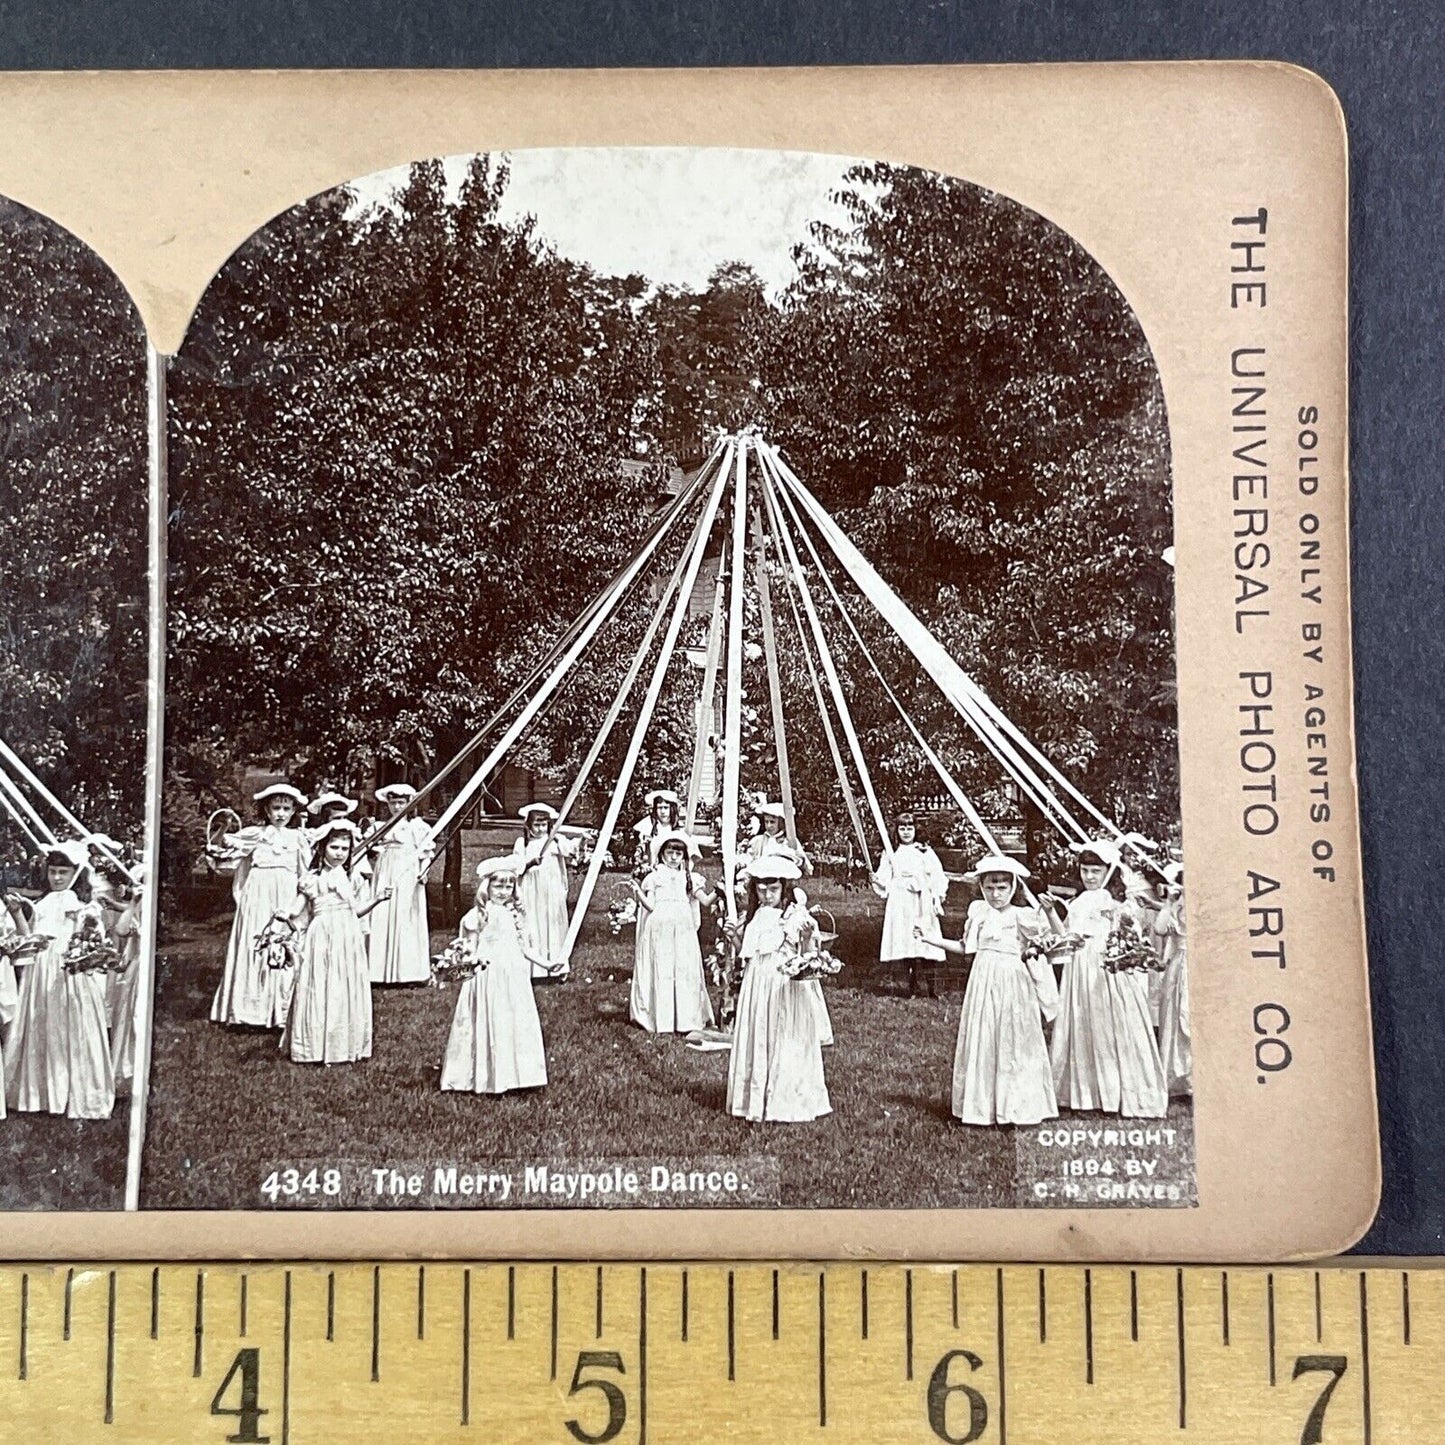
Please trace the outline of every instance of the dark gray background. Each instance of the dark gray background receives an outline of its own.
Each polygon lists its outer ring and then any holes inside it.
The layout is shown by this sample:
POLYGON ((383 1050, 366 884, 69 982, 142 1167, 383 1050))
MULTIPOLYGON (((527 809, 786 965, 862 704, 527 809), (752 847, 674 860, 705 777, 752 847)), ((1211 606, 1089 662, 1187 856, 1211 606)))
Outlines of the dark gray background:
POLYGON ((0 0, 0 68, 642 66, 925 63, 1247 57, 1288 60, 1315 69, 1337 89, 1348 119, 1352 151, 1352 503, 1359 767, 1365 807, 1365 847, 1386 1191, 1379 1220, 1361 1248, 1399 1254, 1440 1252, 1445 1216, 1445 930, 1434 847, 1443 799, 1440 677, 1445 668, 1441 579, 1445 537, 1436 500, 1445 394, 1439 311, 1445 270, 1439 161, 1445 130, 1445 24, 1430 4, 1165 3, 965 3, 961 0, 687 0, 565 0, 471 4, 402 0, 264 0, 228 4, 181 0, 87 3, 82 0, 0 0))

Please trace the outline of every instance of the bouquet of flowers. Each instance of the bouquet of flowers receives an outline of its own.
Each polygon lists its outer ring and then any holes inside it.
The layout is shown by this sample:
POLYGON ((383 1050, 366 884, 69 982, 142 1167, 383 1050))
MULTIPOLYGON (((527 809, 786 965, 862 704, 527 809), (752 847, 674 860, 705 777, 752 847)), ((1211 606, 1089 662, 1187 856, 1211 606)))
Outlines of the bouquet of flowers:
POLYGON ((1034 958, 1042 958, 1050 962, 1054 961, 1056 955, 1073 950, 1082 942, 1081 935, 1072 932, 1060 933, 1049 931, 1027 937, 1024 941, 1022 949, 1022 959, 1027 962, 1034 958))
POLYGON ((269 969, 283 969, 295 967, 299 961, 298 930, 294 922, 283 914, 272 918, 256 937, 254 950, 258 963, 269 969))
POLYGON ((99 919, 84 914, 63 955, 62 963, 67 973, 74 974, 97 972, 120 972, 125 966, 118 951, 107 939, 99 919))
POLYGON ((441 954, 433 957, 431 968, 431 986, 441 988, 456 983, 461 983, 486 966, 484 962, 474 957, 464 941, 459 938, 452 940, 441 954))
POLYGON ((608 919, 610 930, 613 936, 619 935, 624 928, 636 923, 638 916, 638 904, 634 897, 630 896, 613 901, 608 907, 608 919))
POLYGON ((0 937, 0 954, 15 960, 32 957, 42 951, 49 941, 44 934, 16 934, 0 937))
POLYGON ((1130 913, 1119 911, 1106 942, 1103 967, 1110 973, 1137 971, 1160 971, 1163 966, 1162 960, 1145 938, 1135 918, 1130 913))
POLYGON ((815 946, 811 951, 792 955, 782 960, 779 966, 785 977, 794 981, 830 978, 836 976, 843 966, 841 961, 824 947, 815 946))

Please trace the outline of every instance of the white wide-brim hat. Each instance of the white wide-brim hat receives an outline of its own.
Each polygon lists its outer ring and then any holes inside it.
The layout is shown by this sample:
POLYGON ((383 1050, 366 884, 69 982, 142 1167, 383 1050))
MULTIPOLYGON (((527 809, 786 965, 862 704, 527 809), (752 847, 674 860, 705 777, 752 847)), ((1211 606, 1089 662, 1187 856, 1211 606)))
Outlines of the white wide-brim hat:
POLYGON ((973 869, 965 874, 966 882, 977 883, 988 874, 1007 874, 1020 881, 1032 877, 1029 869, 1015 859, 1001 854, 990 854, 982 857, 976 862, 973 869))
POLYGON ((655 865, 660 858, 663 848, 670 844, 675 844, 683 847, 688 857, 695 859, 699 857, 699 849, 695 839, 683 830, 670 830, 657 835, 650 843, 652 861, 655 865))
POLYGON ((46 845, 42 851, 48 865, 51 859, 55 857, 63 858, 67 865, 78 870, 87 868, 89 863, 89 851, 86 843, 76 840, 68 840, 46 845))
POLYGON ((551 821, 556 821, 560 816, 559 812, 552 806, 544 802, 533 802, 518 810, 518 816, 525 821, 534 813, 542 813, 551 821))
POLYGON ((274 797, 285 797, 290 799, 299 807, 305 807, 308 802, 308 797, 288 783, 281 782, 270 785, 256 793, 253 797, 253 802, 259 804, 264 803, 274 797))
POLYGON ((1097 840, 1088 842, 1068 844, 1070 850, 1076 854, 1092 854, 1099 858, 1110 871, 1119 869, 1122 860, 1119 849, 1113 842, 1106 840, 1097 840))
POLYGON ((681 798, 674 790, 664 788, 650 791, 644 795, 644 803, 650 810, 660 801, 669 802, 676 806, 681 806, 681 798))
POLYGON ((306 810, 311 814, 319 814, 327 805, 337 804, 344 805, 345 813, 348 817, 356 811, 358 805, 356 801, 334 792, 326 792, 313 799, 306 810))
POLYGON ((359 840, 361 836, 361 831, 356 824, 345 818, 337 818, 319 826, 312 832, 312 840, 315 845, 322 845, 333 833, 342 832, 347 834, 354 840, 359 840))
POLYGON ((801 868, 789 855, 782 853, 770 853, 750 861, 745 870, 747 876, 754 881, 791 881, 801 878, 801 868))
POLYGON ((783 820, 786 816, 785 806, 780 802, 766 801, 755 806, 753 810, 758 817, 773 817, 783 820))
POLYGON ((506 875, 516 876, 519 872, 519 868, 512 854, 501 854, 481 861, 476 867, 476 875, 479 881, 485 881, 495 876, 506 875))
POLYGON ((417 789, 406 783, 398 782, 389 784, 375 791, 374 795, 377 800, 383 802, 389 802, 395 800, 409 801, 417 796, 417 789))

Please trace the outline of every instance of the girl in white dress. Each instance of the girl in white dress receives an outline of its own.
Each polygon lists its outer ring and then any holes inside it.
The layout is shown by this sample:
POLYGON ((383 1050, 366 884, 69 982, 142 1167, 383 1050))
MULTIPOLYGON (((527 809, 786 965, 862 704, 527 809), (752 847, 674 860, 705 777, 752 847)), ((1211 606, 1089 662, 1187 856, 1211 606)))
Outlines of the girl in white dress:
POLYGON ((47 892, 35 903, 29 931, 44 942, 39 950, 14 959, 23 968, 16 1011, 6 1042, 4 1065, 8 1108, 86 1119, 110 1118, 116 1100, 106 1012, 106 975, 101 972, 69 972, 64 965, 64 955, 77 930, 87 922, 101 927, 99 909, 83 902, 75 890, 86 870, 88 851, 82 842, 56 844, 46 851, 47 892))
POLYGON ((787 977, 780 966, 784 959, 808 951, 815 925, 806 908, 794 901, 784 902, 784 889, 800 875, 796 862, 774 853, 748 864, 749 904, 745 928, 729 925, 729 935, 737 942, 744 967, 735 1016, 727 1095, 728 1113, 751 1121, 806 1122, 831 1113, 824 1074, 817 1008, 805 984, 787 977))
POLYGON ((633 884, 639 903, 637 960, 631 985, 630 1018, 652 1033, 687 1033, 713 1025, 714 1015, 706 987, 698 932, 701 922, 701 904, 712 902, 717 895, 692 865, 698 856, 696 844, 687 834, 680 831, 662 834, 653 844, 655 866, 640 885, 633 884))
POLYGON ((517 903, 517 865, 510 855, 485 860, 477 869, 479 884, 474 907, 461 920, 458 937, 469 959, 479 966, 461 985, 446 1046, 441 1075, 441 1090, 494 1095, 520 1089, 543 1087, 547 1081, 545 1048, 531 980, 534 968, 548 968, 550 961, 534 949, 526 917, 517 903))
POLYGON ((306 870, 308 851, 307 833, 291 824, 298 808, 306 803, 306 797, 287 783, 276 783, 258 792, 253 800, 261 808, 265 822, 225 836, 225 844, 238 858, 233 881, 236 910, 228 943, 223 976, 212 1004, 211 1021, 226 1024, 279 1028, 285 1025, 293 981, 288 970, 271 970, 256 955, 255 940, 277 914, 289 915, 296 909, 299 883, 306 870))
POLYGON ((1163 869, 1171 894, 1153 918, 1153 928, 1163 964, 1159 1027, 1161 1059, 1170 1096, 1189 1096, 1192 1092, 1192 1055, 1182 863, 1170 862, 1163 869))
POLYGON ((1057 1103, 1074 1110, 1095 1110, 1133 1117, 1164 1117, 1169 1095, 1149 1007, 1148 972, 1140 969, 1112 972, 1105 967, 1107 940, 1122 914, 1133 910, 1108 891, 1108 882, 1123 867, 1117 846, 1105 841, 1069 845, 1078 854, 1083 891, 1069 903, 1064 926, 1081 940, 1064 959, 1059 1017, 1050 1044, 1057 1103))
POLYGON ((568 863, 576 857, 577 843, 559 833, 548 839, 549 831, 560 815, 546 803, 533 803, 522 809, 523 835, 514 843, 513 859, 518 871, 518 901, 526 918, 537 953, 554 961, 555 972, 534 971, 533 978, 565 980, 571 967, 564 954, 568 925, 568 863))
POLYGON ((653 861, 651 849, 654 841, 665 833, 676 831, 681 825, 681 798, 671 789, 657 789, 647 793, 643 799, 650 812, 635 824, 634 872, 639 881, 651 870, 653 861))
POLYGON ((949 885, 937 853, 918 837, 914 814, 904 811, 895 820, 896 846, 891 856, 884 856, 870 880, 875 893, 886 900, 879 954, 882 965, 906 964, 909 972, 909 992, 937 996, 936 966, 944 952, 940 921, 949 885))
MULTIPOLYGON (((374 922, 368 937, 369 972, 372 985, 422 984, 430 980, 431 961, 426 882, 433 855, 426 822, 414 815, 393 825, 374 847, 373 886, 377 892, 390 892, 391 905, 380 919, 374 922)), ((409 784, 393 783, 376 791, 375 797, 388 807, 393 818, 403 811, 417 793, 409 784)))
MULTIPOLYGON (((786 816, 783 803, 763 799, 754 807, 754 815, 760 826, 749 842, 749 856, 750 860, 778 856, 786 858, 796 865, 799 878, 812 876, 813 866, 802 844, 790 842, 786 834, 786 816)), ((833 1045, 834 1038, 821 980, 801 980, 799 986, 809 994, 817 1011, 820 1043, 825 1047, 833 1045)), ((802 908, 807 907, 807 895, 800 885, 786 890, 792 901, 802 908)), ((741 891, 747 888, 748 874, 745 866, 738 871, 738 885, 741 891)))
POLYGON ((388 891, 364 900, 349 868, 358 831, 348 819, 337 819, 319 830, 313 869, 300 880, 301 902, 290 915, 292 921, 309 916, 295 971, 294 992, 281 1044, 294 1062, 330 1064, 355 1062, 370 1057, 372 1050, 372 1009, 368 957, 360 919, 390 899, 388 891))
POLYGON ((978 882, 984 897, 969 904, 963 942, 942 941, 944 951, 973 955, 961 1015, 953 1069, 952 1112, 964 1123, 978 1125, 1032 1125, 1057 1116, 1058 1110, 1043 1022, 1055 1018, 1059 1000, 1053 970, 1046 957, 1024 958, 1025 948, 1058 937, 1039 908, 1015 906, 1013 899, 1020 881, 1030 875, 1015 859, 989 854, 979 861, 969 880, 978 882))
POLYGON ((132 883, 129 901, 114 925, 113 935, 124 965, 122 970, 110 975, 107 1003, 112 1064, 117 1084, 128 1083, 134 1074, 135 1024, 140 968, 139 963, 142 913, 146 871, 143 865, 136 865, 131 872, 132 883))

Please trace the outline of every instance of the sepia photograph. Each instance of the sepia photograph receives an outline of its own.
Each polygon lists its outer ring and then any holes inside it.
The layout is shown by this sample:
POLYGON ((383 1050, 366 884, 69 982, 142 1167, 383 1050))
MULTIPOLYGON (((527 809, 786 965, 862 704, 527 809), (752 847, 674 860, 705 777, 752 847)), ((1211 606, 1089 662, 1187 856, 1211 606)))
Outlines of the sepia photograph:
MULTIPOLYGON (((166 716, 154 1043, 140 1201, 149 1209, 719 1207, 732 1208, 1187 1207, 1197 1202, 1177 726, 1172 477, 1166 401, 1150 343, 1126 296, 1079 242, 1034 209, 963 179, 863 158, 744 150, 559 149, 425 159, 318 194, 255 231, 213 278, 168 369, 169 523, 166 716)), ((124 849, 119 806, 73 761, 54 771, 56 796, 111 827, 91 848, 124 849)), ((31 856, 69 845, 72 831, 31 838, 31 856)))
POLYGON ((51 220, 10 201, 0 201, 0 513, 6 541, 0 555, 0 938, 0 1057, 3 1061, 0 1206, 9 1209, 120 1209, 124 1203, 128 1108, 137 1049, 137 1006, 144 970, 141 962, 147 693, 147 464, 145 339, 139 319, 122 284, 90 248, 51 220))

